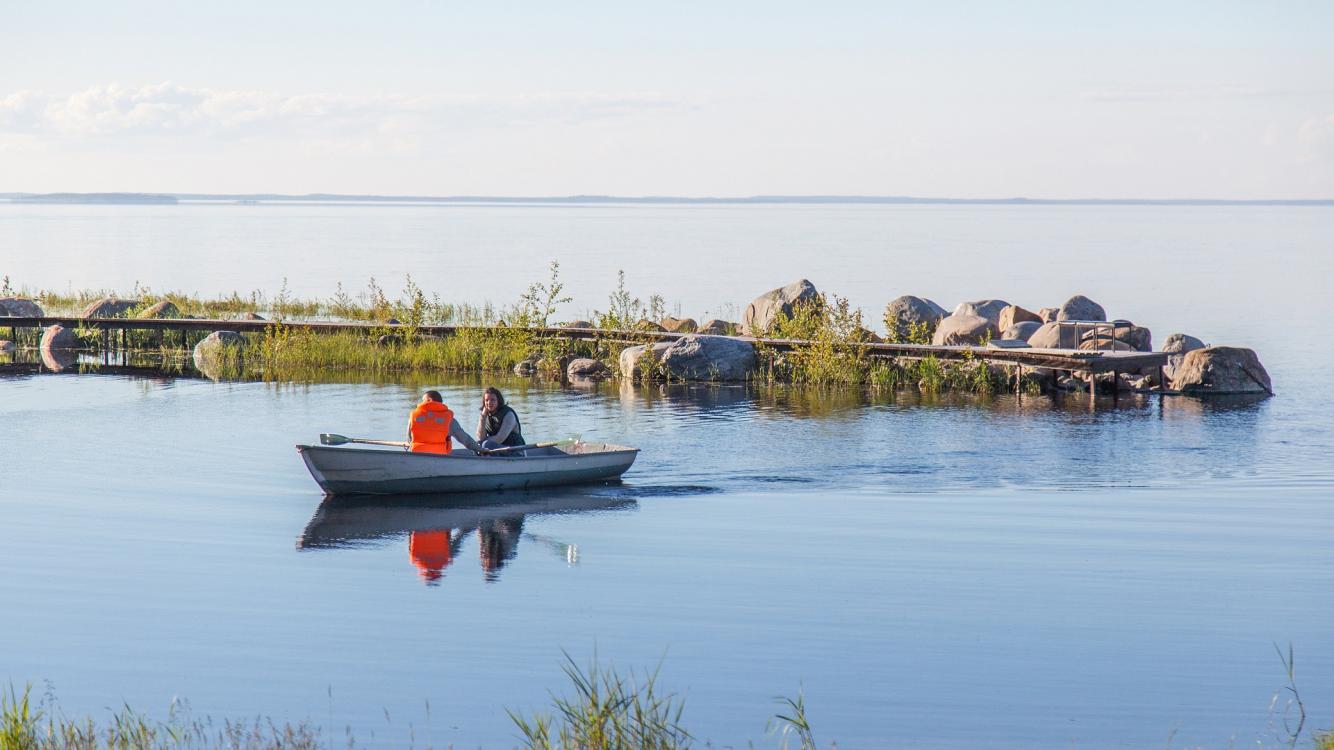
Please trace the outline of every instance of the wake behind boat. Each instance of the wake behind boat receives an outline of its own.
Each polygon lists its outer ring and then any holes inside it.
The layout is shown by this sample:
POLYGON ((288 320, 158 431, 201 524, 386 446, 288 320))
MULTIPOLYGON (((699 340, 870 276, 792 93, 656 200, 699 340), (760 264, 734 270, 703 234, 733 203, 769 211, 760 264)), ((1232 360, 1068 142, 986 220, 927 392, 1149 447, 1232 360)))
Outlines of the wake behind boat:
POLYGON ((328 495, 363 494, 386 495, 420 493, 499 491, 615 480, 631 467, 639 449, 604 443, 576 443, 528 449, 523 456, 482 456, 463 449, 447 454, 308 445, 296 446, 315 480, 328 495))

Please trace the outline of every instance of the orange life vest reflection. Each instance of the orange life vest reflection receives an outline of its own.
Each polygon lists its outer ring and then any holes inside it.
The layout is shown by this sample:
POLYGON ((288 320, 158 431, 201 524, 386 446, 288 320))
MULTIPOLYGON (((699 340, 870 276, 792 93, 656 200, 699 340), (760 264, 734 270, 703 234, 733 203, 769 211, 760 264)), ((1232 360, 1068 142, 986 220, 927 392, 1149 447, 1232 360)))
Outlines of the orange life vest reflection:
POLYGON ((450 529, 411 531, 409 539, 409 552, 412 563, 418 568, 420 576, 428 582, 438 581, 442 578, 444 569, 450 565, 454 556, 453 542, 450 529))

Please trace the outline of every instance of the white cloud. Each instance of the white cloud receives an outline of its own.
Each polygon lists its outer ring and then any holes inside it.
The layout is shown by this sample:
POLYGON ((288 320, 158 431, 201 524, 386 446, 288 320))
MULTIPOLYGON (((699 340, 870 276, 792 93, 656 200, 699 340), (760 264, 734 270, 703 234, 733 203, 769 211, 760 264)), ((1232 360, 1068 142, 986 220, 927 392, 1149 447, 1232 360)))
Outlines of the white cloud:
POLYGON ((450 125, 507 125, 550 120, 572 122, 629 116, 644 111, 673 107, 677 104, 658 92, 536 92, 493 97, 381 95, 359 96, 318 93, 284 94, 268 91, 222 90, 187 87, 168 82, 135 88, 109 84, 66 95, 29 91, 14 92, 0 100, 0 129, 7 133, 70 139, 181 133, 219 136, 281 134, 328 136, 334 140, 357 136, 432 129, 450 125))

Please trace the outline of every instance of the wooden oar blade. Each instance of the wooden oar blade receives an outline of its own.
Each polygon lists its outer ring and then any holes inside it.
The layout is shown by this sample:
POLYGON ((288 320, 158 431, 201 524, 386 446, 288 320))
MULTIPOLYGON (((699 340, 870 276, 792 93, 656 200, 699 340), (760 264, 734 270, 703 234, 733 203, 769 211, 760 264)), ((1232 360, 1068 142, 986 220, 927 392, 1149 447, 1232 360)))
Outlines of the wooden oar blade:
POLYGON ((330 433, 322 433, 320 436, 320 443, 323 445, 334 446, 343 445, 352 441, 348 438, 342 435, 330 433))

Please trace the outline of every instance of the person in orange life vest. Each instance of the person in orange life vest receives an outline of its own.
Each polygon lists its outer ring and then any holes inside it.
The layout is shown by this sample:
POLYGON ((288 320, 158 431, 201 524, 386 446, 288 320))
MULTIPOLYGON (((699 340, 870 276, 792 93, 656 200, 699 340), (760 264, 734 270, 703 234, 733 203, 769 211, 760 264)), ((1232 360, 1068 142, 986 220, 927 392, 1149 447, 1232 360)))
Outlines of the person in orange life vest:
POLYGON ((480 451, 481 447, 462 427, 455 418, 453 411, 443 404, 441 394, 434 390, 427 390, 411 414, 408 426, 408 435, 411 451, 441 454, 449 454, 452 449, 451 438, 457 440, 474 452, 480 451))

